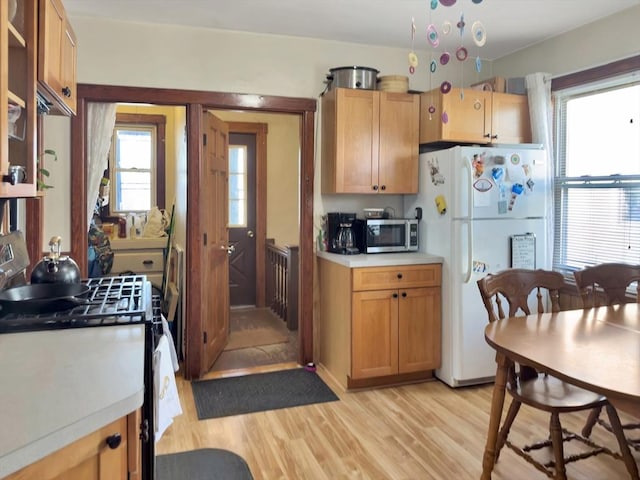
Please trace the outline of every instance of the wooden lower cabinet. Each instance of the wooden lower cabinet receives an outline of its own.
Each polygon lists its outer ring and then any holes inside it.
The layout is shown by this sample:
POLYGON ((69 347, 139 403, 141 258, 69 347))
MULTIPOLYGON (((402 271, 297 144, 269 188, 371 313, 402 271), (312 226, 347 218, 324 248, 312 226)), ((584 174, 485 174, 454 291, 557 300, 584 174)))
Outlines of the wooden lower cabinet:
POLYGON ((140 448, 138 435, 140 414, 136 411, 113 422, 70 444, 42 459, 8 476, 4 480, 123 480, 141 478, 140 448))
POLYGON ((432 378, 433 370, 440 366, 441 339, 441 265, 435 264, 387 267, 348 268, 320 258, 319 272, 320 278, 320 363, 329 370, 338 382, 346 388, 382 385, 432 378))

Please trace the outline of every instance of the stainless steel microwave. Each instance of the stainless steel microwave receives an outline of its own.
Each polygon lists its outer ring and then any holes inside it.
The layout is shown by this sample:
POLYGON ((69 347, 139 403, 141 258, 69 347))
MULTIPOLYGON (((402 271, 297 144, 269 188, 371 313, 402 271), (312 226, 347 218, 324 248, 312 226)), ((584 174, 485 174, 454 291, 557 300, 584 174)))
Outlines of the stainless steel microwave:
POLYGON ((367 219, 364 221, 363 250, 364 253, 381 253, 418 251, 418 219, 367 219))

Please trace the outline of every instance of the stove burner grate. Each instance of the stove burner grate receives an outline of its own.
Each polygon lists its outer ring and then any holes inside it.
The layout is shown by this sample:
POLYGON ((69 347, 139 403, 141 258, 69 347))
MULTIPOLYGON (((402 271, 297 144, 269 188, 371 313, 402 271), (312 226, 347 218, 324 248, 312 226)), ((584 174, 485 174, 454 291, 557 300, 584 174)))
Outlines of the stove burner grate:
POLYGON ((153 310, 151 292, 151 286, 144 275, 129 275, 122 276, 91 278, 81 282, 91 289, 84 297, 76 299, 79 304, 67 310, 34 314, 9 313, 0 317, 0 333, 71 328, 107 326, 142 323, 153 320, 153 310))

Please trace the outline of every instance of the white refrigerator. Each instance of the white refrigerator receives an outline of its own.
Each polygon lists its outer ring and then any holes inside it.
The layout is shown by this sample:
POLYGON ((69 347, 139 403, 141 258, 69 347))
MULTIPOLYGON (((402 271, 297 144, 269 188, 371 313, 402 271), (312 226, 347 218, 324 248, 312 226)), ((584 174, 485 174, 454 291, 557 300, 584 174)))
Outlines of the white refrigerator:
POLYGON ((477 280, 487 274, 509 268, 550 268, 547 241, 547 208, 549 193, 546 152, 538 145, 516 145, 496 147, 461 146, 420 154, 419 163, 419 194, 404 196, 405 215, 410 218, 423 215, 419 225, 419 246, 421 251, 443 257, 442 308, 442 363, 435 376, 452 387, 492 382, 496 372, 495 353, 484 340, 484 329, 488 322, 488 317, 477 286, 477 280))

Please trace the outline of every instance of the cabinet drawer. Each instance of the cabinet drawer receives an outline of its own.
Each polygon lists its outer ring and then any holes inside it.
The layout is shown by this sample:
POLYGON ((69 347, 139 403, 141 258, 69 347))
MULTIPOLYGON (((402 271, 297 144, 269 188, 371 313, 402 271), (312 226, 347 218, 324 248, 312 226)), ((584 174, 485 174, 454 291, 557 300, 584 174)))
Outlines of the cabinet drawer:
POLYGON ((353 268, 352 287, 354 291, 418 287, 441 286, 441 264, 431 264, 429 265, 406 265, 391 267, 379 267, 353 268))
POLYGON ((112 273, 119 273, 125 271, 132 271, 136 273, 143 274, 154 272, 162 272, 163 268, 163 250, 140 250, 136 251, 114 251, 114 260, 112 269, 112 273))

